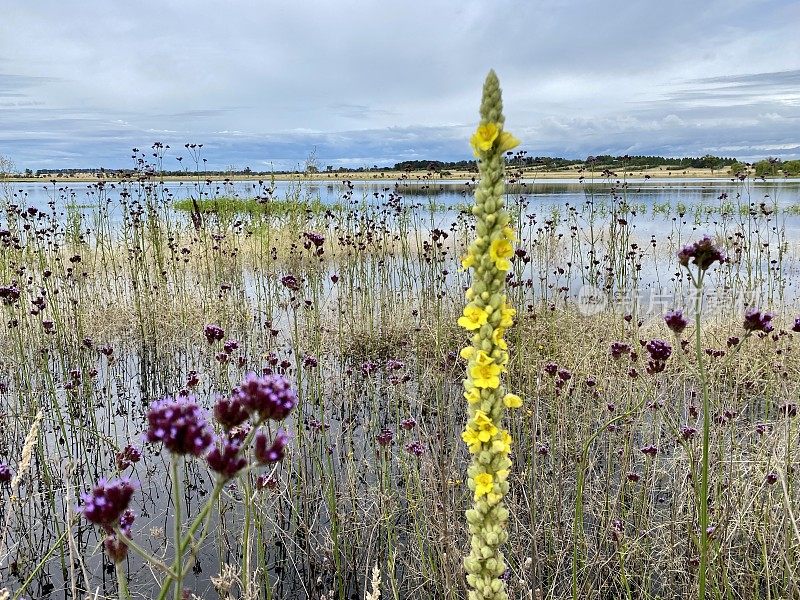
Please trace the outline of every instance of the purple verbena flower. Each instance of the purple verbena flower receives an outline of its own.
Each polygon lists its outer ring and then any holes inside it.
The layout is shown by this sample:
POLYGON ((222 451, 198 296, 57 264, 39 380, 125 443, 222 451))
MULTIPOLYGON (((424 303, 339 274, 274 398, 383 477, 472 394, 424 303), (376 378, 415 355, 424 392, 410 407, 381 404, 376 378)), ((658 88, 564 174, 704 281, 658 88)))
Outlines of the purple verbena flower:
POLYGON ((0 484, 4 484, 10 482, 13 476, 13 472, 10 466, 5 463, 0 463, 0 484))
POLYGON ((792 329, 793 332, 800 332, 800 316, 799 316, 795 318, 794 323, 792 329))
POLYGON ((282 285, 288 289, 293 291, 297 291, 300 287, 300 283, 297 277, 291 274, 287 274, 281 278, 282 285))
POLYGON ((386 367, 387 371, 396 371, 401 369, 405 366, 403 362, 399 360, 395 359, 388 359, 386 363, 386 367))
POLYGON ((312 243, 316 248, 322 247, 325 241, 325 237, 319 233, 313 232, 304 232, 303 235, 307 240, 307 244, 305 244, 306 249, 309 249, 312 243))
POLYGON ((191 454, 195 456, 201 456, 213 442, 213 431, 207 421, 204 412, 197 403, 194 396, 189 395, 175 399, 167 397, 152 404, 147 416, 148 422, 147 440, 152 443, 162 442, 167 449, 175 454, 191 454))
POLYGON ((404 419, 400 424, 401 428, 405 430, 409 430, 413 429, 416 425, 417 424, 416 420, 412 417, 411 417, 404 419))
POLYGON ((122 478, 109 481, 105 479, 100 480, 90 493, 81 494, 82 506, 78 509, 89 522, 109 528, 113 526, 128 507, 133 493, 135 489, 133 483, 127 478, 122 478))
POLYGON ((746 331, 760 331, 766 333, 770 333, 774 328, 771 322, 773 318, 773 313, 769 312, 763 312, 763 313, 755 308, 750 308, 745 311, 743 326, 746 331))
POLYGON ((278 462, 283 459, 285 453, 285 449, 289 441, 289 436, 284 430, 278 430, 271 445, 267 446, 268 442, 267 435, 260 431, 256 436, 255 443, 255 456, 257 461, 262 464, 270 464, 278 462))
POLYGON ((211 470, 217 473, 225 479, 229 479, 233 477, 242 469, 247 465, 247 460, 240 454, 242 442, 228 438, 223 441, 221 446, 215 445, 206 457, 207 462, 211 470))
POLYGON ((376 440, 380 446, 385 447, 389 446, 392 442, 394 435, 391 429, 383 428, 380 433, 376 436, 376 440))
POLYGON ((613 359, 617 359, 621 358, 625 354, 630 352, 631 348, 629 344, 624 342, 618 341, 613 341, 610 346, 610 353, 613 359))
POLYGON ((216 341, 221 341, 225 334, 224 330, 216 324, 209 324, 204 327, 204 334, 209 344, 212 344, 216 341))
POLYGON ((644 447, 639 450, 646 455, 653 456, 655 456, 658 452, 658 448, 655 446, 651 444, 644 447))
POLYGON ((668 328, 677 334, 681 334, 685 330, 688 325, 688 321, 683 314, 682 310, 678 309, 669 312, 664 315, 664 320, 668 328))
POLYGON ((123 471, 134 464, 139 462, 141 458, 141 451, 136 447, 128 443, 121 451, 117 452, 115 457, 116 465, 119 471, 123 471))
POLYGON ((270 375, 258 376, 254 373, 248 373, 234 392, 235 396, 240 399, 251 412, 256 412, 262 420, 269 419, 280 421, 284 419, 297 404, 297 397, 287 378, 281 375, 270 375))
POLYGON ((647 342, 645 348, 650 356, 646 369, 649 374, 659 373, 665 370, 667 359, 671 356, 672 348, 668 342, 658 339, 654 339, 647 342))
POLYGON ((417 440, 409 443, 405 446, 405 450, 416 457, 420 457, 425 451, 425 447, 421 441, 417 440))
POLYGON ((248 407, 240 396, 235 395, 229 398, 222 397, 218 398, 214 406, 213 412, 214 418, 226 431, 238 426, 245 422, 249 416, 249 412, 248 407))
POLYGON ((726 256, 724 252, 716 246, 714 242, 709 236, 705 235, 699 240, 691 244, 687 244, 679 251, 678 256, 679 263, 683 266, 688 267, 690 261, 697 265, 701 272, 707 270, 713 263, 718 261, 722 263, 726 260, 726 256))

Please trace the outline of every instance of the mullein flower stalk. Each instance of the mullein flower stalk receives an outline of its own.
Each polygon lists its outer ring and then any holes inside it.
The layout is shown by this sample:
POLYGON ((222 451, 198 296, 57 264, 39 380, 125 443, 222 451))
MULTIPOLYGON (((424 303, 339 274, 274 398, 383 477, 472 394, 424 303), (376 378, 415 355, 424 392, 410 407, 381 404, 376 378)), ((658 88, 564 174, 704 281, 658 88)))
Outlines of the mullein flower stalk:
POLYGON ((471 600, 485 599, 504 600, 508 598, 503 575, 506 568, 501 548, 508 538, 507 528, 508 512, 502 500, 509 488, 511 437, 503 427, 504 409, 520 407, 521 400, 517 395, 506 393, 501 381, 509 359, 508 347, 502 335, 513 323, 515 312, 508 304, 505 288, 505 279, 514 250, 510 218, 504 206, 504 153, 520 143, 504 127, 501 93, 497 76, 491 70, 484 83, 479 126, 471 141, 481 175, 471 213, 476 217, 476 237, 462 261, 463 268, 472 270, 472 285, 466 293, 467 304, 458 323, 472 335, 471 344, 460 352, 468 364, 463 393, 468 403, 468 421, 462 437, 473 457, 468 469, 468 485, 473 494, 473 506, 466 513, 471 539, 471 549, 464 561, 471 600))

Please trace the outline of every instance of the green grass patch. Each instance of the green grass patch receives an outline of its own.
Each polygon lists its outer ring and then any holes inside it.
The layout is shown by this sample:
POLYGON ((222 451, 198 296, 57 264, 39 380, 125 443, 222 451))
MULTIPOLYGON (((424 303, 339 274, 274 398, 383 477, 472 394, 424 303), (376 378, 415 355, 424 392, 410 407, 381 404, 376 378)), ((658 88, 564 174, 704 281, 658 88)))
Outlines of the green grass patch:
POLYGON ((337 210, 341 206, 334 204, 326 204, 317 198, 305 200, 287 199, 279 200, 275 199, 267 200, 256 198, 241 198, 229 196, 221 196, 214 198, 195 200, 188 198, 176 201, 173 206, 177 211, 192 212, 198 209, 201 214, 214 214, 222 218, 244 215, 256 216, 260 215, 283 216, 298 214, 322 214, 328 210, 337 210))

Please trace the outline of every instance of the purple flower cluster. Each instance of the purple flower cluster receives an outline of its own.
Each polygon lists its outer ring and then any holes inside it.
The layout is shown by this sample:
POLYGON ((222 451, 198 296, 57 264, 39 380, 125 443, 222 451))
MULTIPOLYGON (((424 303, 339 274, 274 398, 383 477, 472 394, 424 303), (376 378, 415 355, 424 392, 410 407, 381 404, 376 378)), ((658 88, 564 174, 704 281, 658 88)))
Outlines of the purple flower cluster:
POLYGON ((132 482, 127 478, 122 478, 109 481, 101 479, 90 493, 80 496, 83 503, 79 510, 89 522, 109 528, 114 524, 127 509, 135 488, 132 482))
POLYGON ((415 455, 413 456, 419 457, 423 455, 425 451, 425 447, 421 441, 417 440, 409 443, 405 446, 405 450, 409 453, 415 455))
POLYGON ((221 341, 225 334, 224 330, 216 324, 209 324, 204 327, 204 334, 209 344, 212 344, 216 341, 221 341))
POLYGON ((629 353, 631 349, 630 345, 627 343, 619 341, 613 341, 610 346, 610 353, 613 359, 619 359, 625 354, 629 353))
POLYGON ((242 424, 248 419, 249 415, 248 408, 241 397, 235 395, 233 397, 227 398, 222 397, 217 400, 214 406, 213 413, 215 420, 226 430, 230 430, 242 424))
MULTIPOLYGON (((128 545, 114 533, 110 533, 103 541, 104 548, 110 559, 116 563, 122 562, 127 557, 128 545)), ((119 525, 121 530, 126 537, 130 537, 130 533, 135 517, 134 513, 130 509, 126 509, 119 518, 119 525)))
POLYGON ((688 321, 683 314, 682 310, 678 309, 669 312, 664 315, 664 320, 668 328, 677 334, 681 334, 685 330, 688 325, 688 321))
POLYGON ((416 421, 413 417, 411 417, 404 419, 400 424, 401 428, 408 431, 412 429, 416 426, 417 422, 416 421))
POLYGON ((679 263, 683 266, 688 267, 691 260, 702 271, 706 270, 715 262, 723 263, 726 259, 725 253, 715 245, 714 241, 707 235, 692 244, 687 244, 679 251, 678 256, 679 263))
POLYGON ((119 471, 123 471, 134 464, 139 462, 141 458, 141 451, 133 445, 129 444, 120 451, 116 453, 115 457, 116 465, 119 471))
POLYGON ((292 274, 287 274, 281 278, 281 282, 283 286, 292 291, 296 291, 299 290, 300 282, 296 276, 292 274))
POLYGON ((660 373, 666 368, 666 362, 671 355, 672 351, 671 345, 666 341, 658 339, 654 339, 647 342, 645 348, 650 356, 646 369, 649 374, 660 373))
POLYGON ((206 457, 206 459, 210 469, 227 479, 234 477, 237 473, 247 465, 247 461, 244 457, 240 455, 241 445, 241 441, 237 439, 225 439, 221 446, 215 445, 206 457))
POLYGON ((20 291, 18 287, 13 284, 6 286, 0 286, 0 299, 4 304, 8 305, 12 304, 18 300, 20 296, 20 291))
POLYGON ((324 247, 325 237, 319 233, 313 232, 304 232, 303 236, 305 240, 303 245, 306 250, 311 250, 313 245, 314 254, 321 257, 324 253, 324 247))
POLYGON ((166 448, 175 454, 201 456, 212 443, 214 436, 213 432, 194 396, 174 398, 168 397, 154 403, 148 413, 148 430, 146 435, 149 442, 155 443, 162 442, 166 448))
POLYGON ((271 419, 277 421, 283 420, 297 404, 297 396, 286 377, 279 375, 270 375, 258 376, 254 373, 248 373, 234 392, 234 397, 238 398, 249 411, 257 413, 262 420, 271 419))
POLYGON ((800 332, 800 316, 799 316, 795 318, 795 320, 792 329, 793 332, 800 332))
POLYGON ((4 463, 0 463, 0 484, 4 484, 10 482, 13 476, 13 472, 10 466, 4 463))
POLYGON ((380 433, 376 436, 376 440, 381 447, 385 447, 389 446, 392 442, 394 435, 391 429, 387 428, 383 428, 380 433))
POLYGON ((285 449, 289 441, 289 436, 284 430, 278 430, 271 445, 269 447, 267 437, 263 432, 259 432, 256 436, 255 451, 256 460, 262 464, 270 464, 278 462, 285 456, 285 449))
POLYGON ((319 233, 313 232, 304 232, 303 236, 313 245, 318 248, 322 246, 325 241, 325 237, 319 233))
POLYGON ((763 313, 755 308, 750 308, 745 311, 743 326, 746 331, 759 331, 765 333, 770 333, 774 328, 771 322, 774 315, 770 312, 763 312, 763 313))

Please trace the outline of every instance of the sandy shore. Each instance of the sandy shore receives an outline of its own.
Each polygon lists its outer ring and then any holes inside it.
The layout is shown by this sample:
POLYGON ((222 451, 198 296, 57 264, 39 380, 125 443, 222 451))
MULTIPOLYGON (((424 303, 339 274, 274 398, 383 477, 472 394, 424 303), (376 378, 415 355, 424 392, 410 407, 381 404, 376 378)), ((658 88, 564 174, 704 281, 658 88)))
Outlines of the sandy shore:
MULTIPOLYGON (((406 180, 415 181, 462 180, 467 181, 477 177, 477 173, 461 171, 448 171, 444 173, 433 173, 424 171, 402 172, 388 170, 381 172, 337 172, 276 174, 272 176, 277 181, 327 181, 336 182, 344 180, 355 181, 391 181, 406 180)), ((670 179, 699 178, 724 180, 733 178, 728 170, 691 168, 677 170, 660 167, 646 170, 614 171, 613 179, 623 178, 637 180, 648 178, 670 179)), ((582 176, 587 179, 601 180, 606 178, 601 170, 592 171, 572 168, 557 171, 525 170, 521 176, 526 179, 576 179, 582 176)), ((89 176, 73 177, 59 177, 47 176, 41 177, 0 179, 3 182, 43 182, 48 183, 53 180, 66 183, 73 182, 96 182, 104 179, 89 176)), ((216 181, 227 179, 236 181, 247 180, 269 180, 271 175, 215 175, 210 178, 216 181)), ((157 181, 196 181, 198 176, 177 176, 153 177, 157 181)), ((103 180, 110 181, 118 181, 119 177, 111 176, 103 180)), ((514 173, 513 167, 509 167, 509 174, 514 173)), ((205 180, 206 176, 201 176, 200 180, 205 180)))

